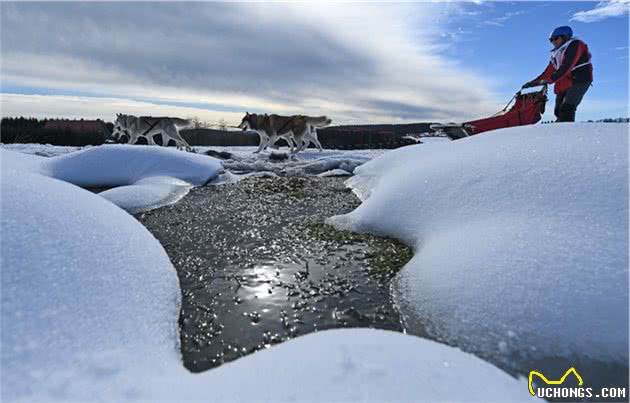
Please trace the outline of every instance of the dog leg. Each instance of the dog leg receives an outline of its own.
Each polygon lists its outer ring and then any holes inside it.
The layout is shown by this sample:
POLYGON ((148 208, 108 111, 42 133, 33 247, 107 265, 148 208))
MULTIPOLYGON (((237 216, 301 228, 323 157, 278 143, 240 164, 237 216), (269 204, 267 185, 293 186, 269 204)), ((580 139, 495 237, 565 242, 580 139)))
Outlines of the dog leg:
POLYGON ((260 133, 258 133, 260 138, 260 141, 258 149, 253 153, 259 153, 264 149, 269 141, 269 137, 260 133))
POLYGON ((298 147, 296 153, 298 153, 305 150, 306 148, 309 144, 309 142, 306 136, 304 135, 302 135, 297 137, 298 141, 298 147))
POLYGON ((192 149, 188 143, 182 138, 176 125, 170 125, 165 128, 163 134, 163 145, 168 145, 169 140, 173 140, 175 142, 177 149, 189 151, 192 149))
POLYGON ((263 150, 267 149, 268 146, 272 144, 276 144, 274 143, 277 142, 279 138, 277 135, 273 134, 272 134, 267 142, 267 143, 263 149, 263 150))
POLYGON ((323 147, 318 139, 316 128, 315 130, 314 127, 311 133, 311 139, 315 144, 321 153, 323 151, 323 147))
POLYGON ((135 145, 137 141, 140 136, 134 133, 135 134, 131 135, 127 144, 134 145, 135 145))
POLYGON ((294 149, 294 137, 292 132, 288 132, 283 135, 283 137, 286 141, 289 149, 290 149, 290 153, 292 153, 294 149))
POLYGON ((299 146, 294 136, 291 137, 291 143, 290 141, 291 146, 289 154, 292 155, 296 153, 299 147, 299 146))

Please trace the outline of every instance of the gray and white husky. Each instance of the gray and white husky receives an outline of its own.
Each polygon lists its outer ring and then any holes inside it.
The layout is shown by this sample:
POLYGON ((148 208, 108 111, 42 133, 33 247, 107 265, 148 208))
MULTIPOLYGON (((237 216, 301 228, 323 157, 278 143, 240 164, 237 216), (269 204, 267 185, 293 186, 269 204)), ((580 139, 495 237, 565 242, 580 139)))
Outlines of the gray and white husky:
POLYGON ((260 144, 257 153, 274 144, 278 139, 283 138, 288 142, 291 147, 291 153, 295 148, 299 152, 306 148, 313 141, 321 152, 322 147, 317 137, 316 129, 327 126, 332 122, 327 116, 313 117, 303 115, 285 116, 273 114, 269 115, 265 114, 251 114, 247 112, 238 127, 244 130, 251 130, 257 132, 260 137, 260 144))
POLYGON ((179 133, 179 128, 183 128, 189 126, 190 122, 184 119, 168 117, 158 117, 144 116, 138 117, 131 115, 117 114, 112 135, 115 141, 119 142, 132 144, 141 143, 149 145, 175 146, 189 151, 193 148, 183 139, 179 133))

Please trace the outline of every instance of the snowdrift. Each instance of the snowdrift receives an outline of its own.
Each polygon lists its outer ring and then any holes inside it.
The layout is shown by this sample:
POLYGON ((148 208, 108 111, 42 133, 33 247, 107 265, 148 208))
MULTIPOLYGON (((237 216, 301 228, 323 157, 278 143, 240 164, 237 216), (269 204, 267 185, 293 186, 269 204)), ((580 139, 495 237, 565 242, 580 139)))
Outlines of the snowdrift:
POLYGON ((536 359, 550 356, 587 358, 628 365, 628 124, 572 124, 568 123, 505 129, 449 143, 406 147, 388 153, 356 169, 355 176, 347 182, 364 202, 351 214, 332 218, 331 222, 339 227, 396 237, 415 247, 415 255, 397 278, 397 298, 409 327, 481 355, 507 361, 516 355, 536 359))
POLYGON ((2 284, 1 381, 2 401, 275 401, 284 401, 487 400, 507 401, 529 398, 526 380, 514 379, 486 362, 456 349, 407 335, 375 330, 341 330, 321 332, 294 340, 201 374, 190 374, 180 361, 177 325, 180 296, 176 275, 163 248, 149 232, 124 211, 89 191, 43 175, 7 168, 3 165, 0 181, 2 199, 1 230, 2 284))
POLYGON ((220 161, 211 157, 183 152, 163 147, 119 145, 104 145, 97 147, 91 147, 49 158, 19 153, 0 148, 0 156, 3 168, 36 173, 65 181, 81 187, 116 187, 100 194, 131 213, 158 207, 175 202, 185 195, 191 187, 205 184, 224 171, 220 161))

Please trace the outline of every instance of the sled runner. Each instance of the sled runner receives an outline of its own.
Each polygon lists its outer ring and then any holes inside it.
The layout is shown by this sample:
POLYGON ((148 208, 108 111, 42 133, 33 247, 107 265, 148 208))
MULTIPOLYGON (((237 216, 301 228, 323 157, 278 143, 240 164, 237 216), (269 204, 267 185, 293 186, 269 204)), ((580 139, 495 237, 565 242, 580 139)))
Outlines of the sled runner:
POLYGON ((540 120, 545 110, 545 106, 547 99, 547 84, 539 91, 522 94, 519 90, 503 109, 491 117, 465 122, 461 124, 433 124, 429 127, 439 134, 443 134, 454 140, 492 130, 509 127, 534 124, 540 120), (514 100, 514 105, 510 106, 514 100))

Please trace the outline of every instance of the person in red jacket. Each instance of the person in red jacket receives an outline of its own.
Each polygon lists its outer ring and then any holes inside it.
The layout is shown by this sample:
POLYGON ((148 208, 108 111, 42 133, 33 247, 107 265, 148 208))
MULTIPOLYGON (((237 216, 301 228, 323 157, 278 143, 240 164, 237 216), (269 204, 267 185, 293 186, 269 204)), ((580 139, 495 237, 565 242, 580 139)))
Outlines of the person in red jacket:
POLYGON ((573 31, 568 25, 554 29, 549 38, 554 47, 551 51, 551 60, 544 72, 535 79, 524 84, 523 88, 553 83, 556 100, 554 112, 558 122, 574 122, 577 108, 593 81, 591 58, 588 47, 583 41, 573 38, 573 31))

